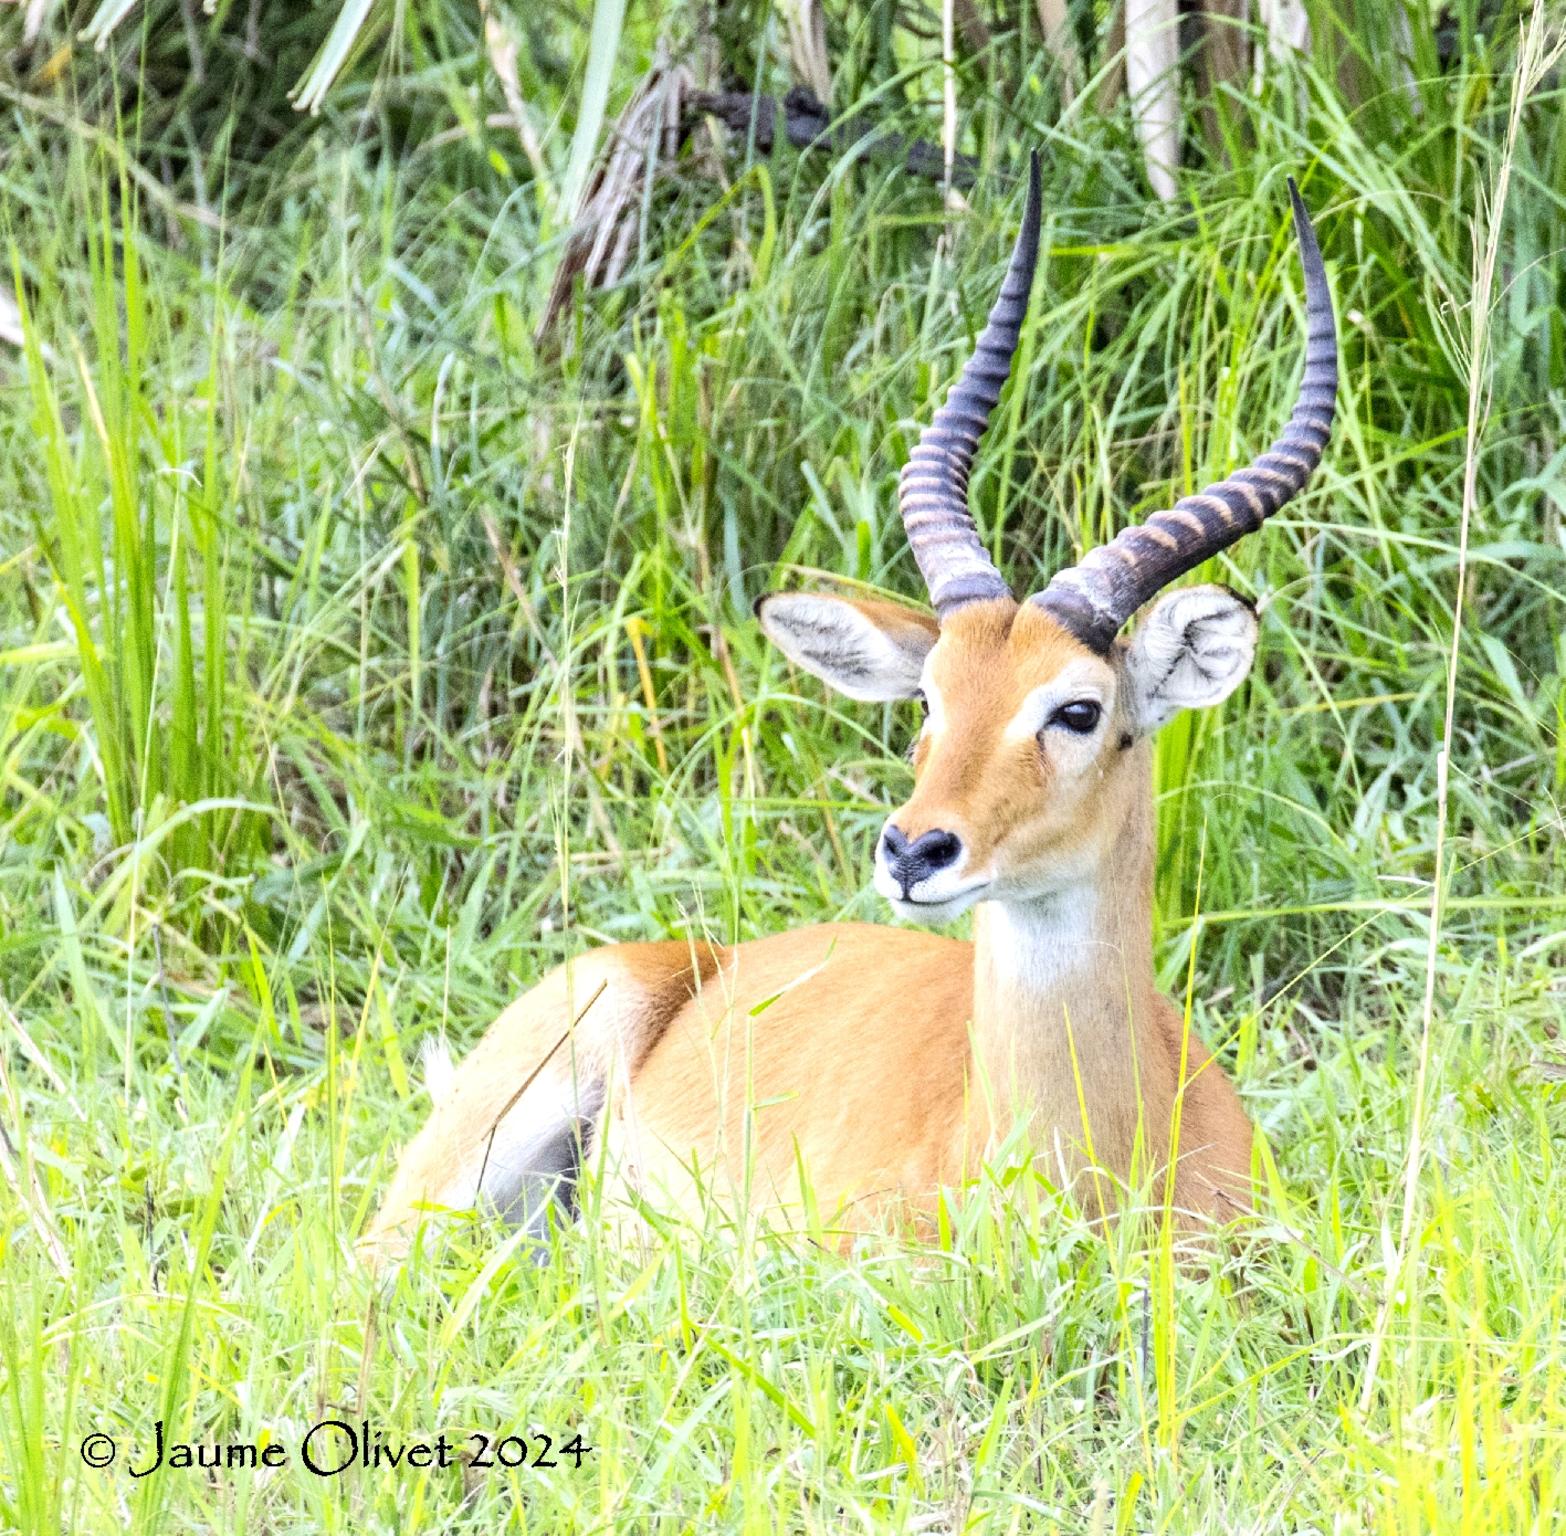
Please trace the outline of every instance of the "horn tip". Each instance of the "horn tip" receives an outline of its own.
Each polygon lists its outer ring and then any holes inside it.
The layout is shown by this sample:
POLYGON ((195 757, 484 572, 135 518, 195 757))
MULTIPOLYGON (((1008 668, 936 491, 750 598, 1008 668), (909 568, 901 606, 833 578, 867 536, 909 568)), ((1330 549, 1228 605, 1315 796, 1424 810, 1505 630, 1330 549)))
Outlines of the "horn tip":
POLYGON ((1316 244, 1314 228, 1309 211, 1300 193, 1297 182, 1292 175, 1287 175, 1286 181, 1296 235, 1302 246, 1308 248, 1316 244))

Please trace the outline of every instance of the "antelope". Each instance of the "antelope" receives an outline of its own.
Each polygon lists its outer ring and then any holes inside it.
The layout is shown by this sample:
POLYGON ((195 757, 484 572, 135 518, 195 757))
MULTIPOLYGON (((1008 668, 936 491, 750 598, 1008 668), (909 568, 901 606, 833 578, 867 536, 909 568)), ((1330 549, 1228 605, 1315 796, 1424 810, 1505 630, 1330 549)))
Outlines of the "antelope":
POLYGON ((918 700, 925 713, 913 753, 913 794, 883 825, 874 851, 874 886, 900 918, 945 926, 973 908, 973 940, 858 922, 807 927, 731 946, 694 940, 610 945, 563 964, 503 1012, 458 1067, 437 1056, 429 1073, 434 1109, 404 1154, 362 1246, 372 1264, 403 1253, 423 1210, 486 1205, 542 1234, 554 1205, 571 1212, 583 1158, 601 1159, 604 1199, 665 1198, 686 1209, 720 1195, 748 1213, 797 1220, 805 1205, 847 1223, 894 1206, 923 1218, 1021 1120, 1033 1149, 1107 1219, 1138 1172, 1161 1176, 1177 1218, 1201 1226, 1249 1209, 1253 1128, 1230 1079, 1155 983, 1151 930, 1155 851, 1151 736, 1181 709, 1218 706, 1250 672, 1258 623, 1250 604, 1222 586, 1186 586, 1162 596, 1124 639, 1125 623, 1169 584, 1254 530, 1299 492, 1319 463, 1333 420, 1338 365, 1334 315, 1317 239, 1292 178, 1287 185, 1304 278, 1307 331, 1302 384, 1284 432, 1256 462, 1122 532, 1019 604, 986 552, 967 504, 968 473, 1017 346, 1038 253, 1040 192, 1036 155, 1009 270, 973 353, 900 472, 900 516, 934 611, 817 592, 769 594, 756 605, 762 631, 796 664, 855 701, 918 700))

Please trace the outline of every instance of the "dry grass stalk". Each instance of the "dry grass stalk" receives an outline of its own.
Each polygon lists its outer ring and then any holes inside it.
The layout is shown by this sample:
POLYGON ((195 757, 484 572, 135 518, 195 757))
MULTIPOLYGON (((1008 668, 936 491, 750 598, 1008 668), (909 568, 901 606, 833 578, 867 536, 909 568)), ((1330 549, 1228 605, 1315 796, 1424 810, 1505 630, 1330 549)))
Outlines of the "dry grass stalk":
POLYGON ((1302 52, 1309 46, 1310 34, 1309 17, 1302 0, 1258 0, 1258 20, 1266 35, 1265 51, 1258 50, 1254 63, 1254 83, 1259 86, 1267 60, 1282 61, 1291 52, 1302 52))
POLYGON ((1102 114, 1108 114, 1118 102, 1125 88, 1125 14, 1123 5, 1116 4, 1112 9, 1103 46, 1103 56, 1106 61, 1095 101, 1096 109, 1102 114))
POLYGON ((956 152, 957 118, 955 58, 955 0, 942 0, 941 14, 942 26, 942 76, 943 84, 942 153, 945 202, 948 212, 959 212, 965 204, 952 184, 956 152))
POLYGON ((22 37, 24 45, 30 46, 38 37, 49 15, 55 7, 57 0, 29 0, 24 14, 23 31, 22 37))
POLYGON ((787 31, 789 57, 794 78, 805 83, 819 101, 829 104, 832 98, 833 79, 826 38, 824 12, 818 0, 785 0, 782 9, 787 31))
POLYGON ((533 126, 520 87, 517 65, 519 44, 509 18, 496 14, 486 0, 481 6, 486 51, 500 87, 512 125, 517 133, 524 153, 540 186, 549 187, 551 183, 541 145, 533 126))
POLYGON ((1073 98, 1080 79, 1080 59, 1074 42, 1065 0, 1036 0, 1036 10, 1046 48, 1055 58, 1060 68, 1063 99, 1067 103, 1073 98))
POLYGON ((587 287, 612 287, 624 273, 640 224, 643 191, 649 174, 659 164, 674 157, 680 141, 682 108, 693 83, 688 68, 656 61, 610 128, 597 163, 584 188, 580 210, 565 244, 536 334, 541 342, 567 307, 578 279, 587 287))

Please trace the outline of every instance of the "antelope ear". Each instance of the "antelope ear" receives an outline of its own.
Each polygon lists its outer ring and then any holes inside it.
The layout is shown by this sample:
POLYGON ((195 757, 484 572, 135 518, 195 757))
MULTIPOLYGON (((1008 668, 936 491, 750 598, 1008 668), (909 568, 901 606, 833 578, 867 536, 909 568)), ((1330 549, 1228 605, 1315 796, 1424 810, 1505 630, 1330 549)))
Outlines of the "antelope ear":
POLYGON ((1139 624, 1125 650, 1123 662, 1134 725, 1141 734, 1156 730, 1182 709, 1214 706, 1229 696, 1248 675, 1254 658, 1258 626, 1254 607, 1222 586, 1200 586, 1175 590, 1156 603, 1139 624))
POLYGON ((924 660, 940 635, 936 619, 895 603, 853 600, 829 595, 784 593, 765 596, 755 606, 764 633, 794 662, 852 699, 881 701, 912 698, 918 691, 924 660))

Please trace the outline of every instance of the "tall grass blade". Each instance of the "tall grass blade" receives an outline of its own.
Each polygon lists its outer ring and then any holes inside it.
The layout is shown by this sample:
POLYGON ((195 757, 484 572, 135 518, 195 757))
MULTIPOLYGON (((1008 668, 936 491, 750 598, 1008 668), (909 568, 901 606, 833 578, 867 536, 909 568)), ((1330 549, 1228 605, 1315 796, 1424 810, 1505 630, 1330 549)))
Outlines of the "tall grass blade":
POLYGON ((561 184, 559 204, 575 220, 606 116, 614 65, 619 51, 625 15, 625 0, 595 0, 588 42, 585 70, 565 173, 561 184))

